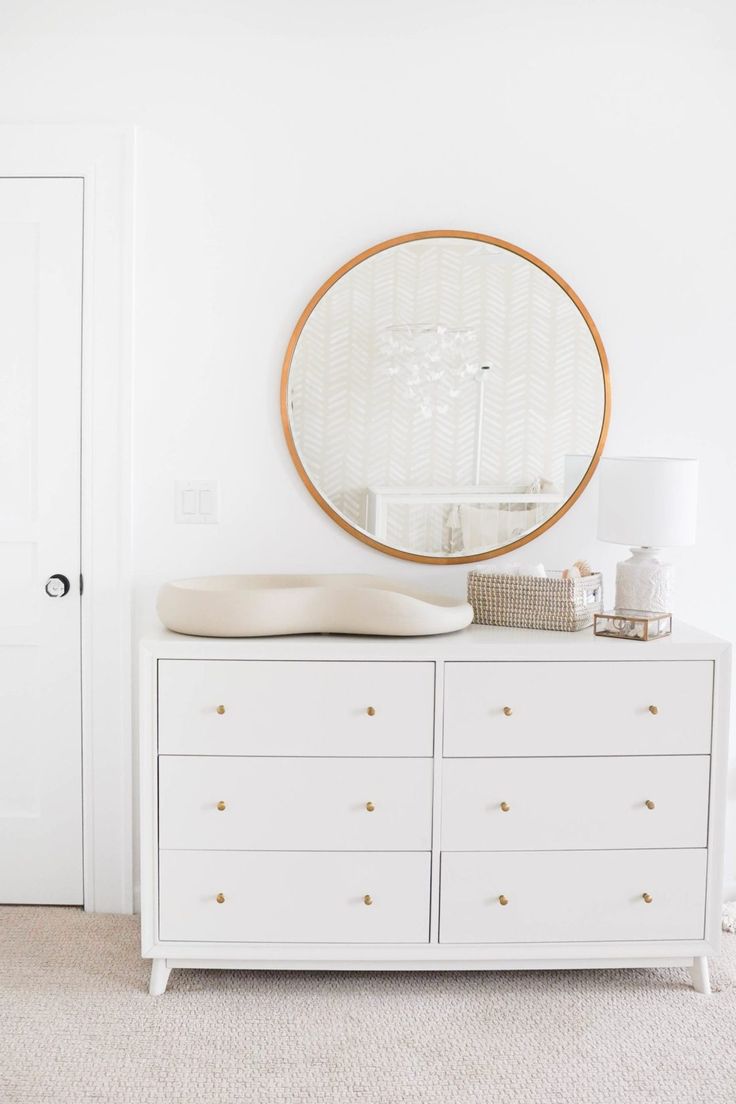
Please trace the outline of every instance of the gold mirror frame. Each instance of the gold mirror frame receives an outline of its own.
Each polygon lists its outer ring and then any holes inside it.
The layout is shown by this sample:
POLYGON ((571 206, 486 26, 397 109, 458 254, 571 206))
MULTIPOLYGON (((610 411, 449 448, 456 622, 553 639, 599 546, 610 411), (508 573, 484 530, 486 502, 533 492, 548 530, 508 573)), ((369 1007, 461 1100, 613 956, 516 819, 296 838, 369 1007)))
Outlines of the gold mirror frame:
POLYGON ((318 290, 310 300, 301 315, 290 338, 283 362, 280 397, 282 425, 290 455, 300 477, 311 495, 326 514, 344 530, 362 542, 383 553, 405 560, 428 564, 447 565, 472 563, 504 555, 534 540, 561 519, 579 498, 591 480, 603 452, 611 417, 611 391, 608 361, 600 335, 587 309, 574 291, 560 275, 531 253, 502 239, 478 233, 454 230, 432 230, 412 233, 389 239, 361 252, 338 269, 318 290), (470 239, 510 251, 533 264, 554 280, 576 305, 592 336, 600 359, 603 379, 604 407, 601 429, 593 457, 580 483, 557 511, 533 531, 502 547, 481 553, 457 557, 420 555, 385 545, 351 524, 332 507, 312 482, 300 458, 289 420, 288 395, 291 364, 298 340, 313 310, 327 292, 349 271, 367 259, 392 247, 419 240, 444 237, 470 239))

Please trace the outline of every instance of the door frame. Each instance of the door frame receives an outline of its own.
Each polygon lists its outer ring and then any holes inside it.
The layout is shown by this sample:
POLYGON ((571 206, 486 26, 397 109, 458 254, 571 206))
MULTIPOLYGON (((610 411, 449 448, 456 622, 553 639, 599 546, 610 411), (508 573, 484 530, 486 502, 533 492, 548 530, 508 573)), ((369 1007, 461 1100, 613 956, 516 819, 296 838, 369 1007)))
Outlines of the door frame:
POLYGON ((131 396, 135 153, 134 127, 42 124, 0 124, 0 177, 79 177, 84 181, 82 329, 81 494, 81 558, 83 582, 81 605, 81 660, 84 907, 87 911, 128 913, 133 911, 133 799, 132 795, 130 405, 131 396))

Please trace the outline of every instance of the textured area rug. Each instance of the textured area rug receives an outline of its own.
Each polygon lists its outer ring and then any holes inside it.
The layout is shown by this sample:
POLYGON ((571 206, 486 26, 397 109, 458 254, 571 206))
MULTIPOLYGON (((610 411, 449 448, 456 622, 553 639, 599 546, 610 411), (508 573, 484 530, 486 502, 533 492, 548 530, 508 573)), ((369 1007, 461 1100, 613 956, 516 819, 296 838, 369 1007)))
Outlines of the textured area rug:
POLYGON ((147 996, 148 968, 138 957, 138 918, 84 914, 77 909, 5 907, 0 908, 0 1101, 4 1104, 113 1102, 117 1104, 347 1104, 360 1100, 386 1104, 633 1104, 735 1104, 736 1093, 736 936, 724 935, 723 956, 711 964, 714 996, 695 994, 685 970, 408 974, 174 971, 164 997, 147 996))

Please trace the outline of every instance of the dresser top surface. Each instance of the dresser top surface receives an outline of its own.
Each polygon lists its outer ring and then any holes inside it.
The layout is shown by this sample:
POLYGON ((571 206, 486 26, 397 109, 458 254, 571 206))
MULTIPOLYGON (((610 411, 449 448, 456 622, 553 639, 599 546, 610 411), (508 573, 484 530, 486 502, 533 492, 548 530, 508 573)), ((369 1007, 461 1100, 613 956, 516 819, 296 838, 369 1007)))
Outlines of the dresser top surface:
POLYGON ((645 642, 595 637, 592 628, 575 632, 559 632, 472 625, 458 632, 436 636, 412 637, 382 637, 330 634, 229 639, 188 636, 157 627, 144 634, 141 645, 145 653, 154 658, 191 659, 372 660, 392 661, 411 660, 468 661, 645 661, 715 659, 731 647, 726 641, 681 622, 675 622, 672 635, 660 640, 645 642))

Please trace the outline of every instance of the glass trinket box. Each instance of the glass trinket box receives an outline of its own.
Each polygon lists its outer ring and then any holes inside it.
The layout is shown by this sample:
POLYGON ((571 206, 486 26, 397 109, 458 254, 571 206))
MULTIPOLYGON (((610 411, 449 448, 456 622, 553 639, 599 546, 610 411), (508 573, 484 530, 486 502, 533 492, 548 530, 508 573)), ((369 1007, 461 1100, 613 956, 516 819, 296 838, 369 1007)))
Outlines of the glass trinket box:
POLYGON ((670 635, 672 631, 672 614, 664 612, 619 609, 594 615, 594 634, 598 636, 633 640, 650 641, 670 635))

